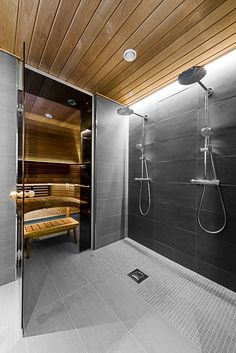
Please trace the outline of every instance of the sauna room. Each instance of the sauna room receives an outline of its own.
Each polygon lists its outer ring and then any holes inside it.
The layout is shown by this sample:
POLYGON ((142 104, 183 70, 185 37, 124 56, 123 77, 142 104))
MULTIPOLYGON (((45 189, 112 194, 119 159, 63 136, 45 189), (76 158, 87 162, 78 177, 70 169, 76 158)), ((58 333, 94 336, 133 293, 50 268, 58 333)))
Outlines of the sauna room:
POLYGON ((91 178, 90 174, 91 158, 91 97, 83 93, 30 70, 26 68, 25 75, 25 117, 24 126, 19 126, 19 137, 24 138, 25 146, 24 151, 19 152, 18 169, 18 181, 17 188, 18 196, 24 189, 24 203, 21 197, 17 197, 18 211, 24 213, 24 228, 26 267, 30 265, 30 261, 37 254, 40 248, 67 242, 73 242, 78 252, 90 248, 90 194, 91 178), (22 161, 24 161, 24 169, 22 174, 22 161))

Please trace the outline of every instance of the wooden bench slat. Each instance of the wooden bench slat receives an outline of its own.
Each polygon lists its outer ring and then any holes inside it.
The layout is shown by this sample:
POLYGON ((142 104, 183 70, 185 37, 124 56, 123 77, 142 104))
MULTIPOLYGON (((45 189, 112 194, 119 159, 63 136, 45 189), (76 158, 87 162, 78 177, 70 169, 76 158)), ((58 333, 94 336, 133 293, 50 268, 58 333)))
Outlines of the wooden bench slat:
POLYGON ((63 231, 67 230, 73 230, 74 232, 74 240, 77 244, 77 234, 76 227, 80 223, 71 217, 67 217, 67 218, 60 219, 52 221, 42 222, 24 226, 24 236, 26 244, 26 256, 29 257, 30 255, 30 238, 36 238, 63 231))
POLYGON ((38 223, 31 225, 26 225, 24 228, 25 234, 25 238, 33 238, 42 236, 47 235, 52 233, 56 233, 60 231, 72 229, 76 227, 79 223, 79 222, 74 219, 70 217, 66 217, 68 218, 59 219, 54 221, 49 221, 38 223))

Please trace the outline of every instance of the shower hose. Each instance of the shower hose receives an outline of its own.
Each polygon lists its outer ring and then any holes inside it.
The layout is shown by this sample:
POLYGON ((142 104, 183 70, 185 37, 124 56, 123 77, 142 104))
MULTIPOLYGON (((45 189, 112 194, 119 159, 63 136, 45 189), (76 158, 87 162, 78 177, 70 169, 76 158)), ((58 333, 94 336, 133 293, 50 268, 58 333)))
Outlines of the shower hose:
MULTIPOLYGON (((200 213, 202 209, 203 203, 205 197, 206 189, 206 185, 203 185, 203 188, 199 205, 197 215, 198 219, 198 223, 202 230, 206 232, 211 234, 215 234, 219 233, 225 228, 226 224, 226 218, 227 220, 226 212, 222 195, 221 190, 219 185, 216 186, 218 191, 219 196, 223 212, 224 220, 223 224, 222 225, 218 230, 212 231, 208 229, 207 229, 202 225, 200 217, 200 213)), ((217 177, 214 162, 211 148, 209 148, 209 152, 210 158, 211 163, 214 177, 214 179, 217 179, 217 177)))
MULTIPOLYGON (((201 222, 200 214, 202 209, 205 196, 206 192, 206 186, 204 183, 197 214, 198 224, 202 230, 210 234, 217 234, 221 232, 225 227, 227 222, 227 218, 226 211, 223 199, 221 190, 220 185, 216 185, 221 205, 223 213, 224 220, 222 226, 218 229, 214 231, 208 229, 203 226, 201 222)), ((204 177, 206 180, 207 168, 207 151, 209 154, 210 160, 212 168, 213 174, 214 179, 217 180, 217 176, 213 157, 211 144, 210 141, 210 135, 206 135, 205 138, 204 159, 204 177)), ((208 126, 208 95, 206 91, 205 98, 205 120, 204 125, 205 129, 210 129, 210 131, 212 131, 208 126)))
POLYGON ((144 173, 145 171, 147 181, 141 180, 140 182, 139 199, 139 210, 141 214, 141 215, 145 216, 149 213, 151 204, 150 184, 150 183, 148 171, 146 158, 143 155, 142 160, 142 178, 144 178, 144 173), (147 183, 148 199, 148 206, 146 210, 144 211, 142 207, 142 199, 143 183, 147 183))

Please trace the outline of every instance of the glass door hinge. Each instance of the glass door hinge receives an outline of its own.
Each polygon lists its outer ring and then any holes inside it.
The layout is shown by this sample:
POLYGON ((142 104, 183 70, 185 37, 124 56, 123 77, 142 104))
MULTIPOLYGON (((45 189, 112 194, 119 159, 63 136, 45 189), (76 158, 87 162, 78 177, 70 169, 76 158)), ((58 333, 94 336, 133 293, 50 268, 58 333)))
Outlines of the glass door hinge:
POLYGON ((20 112, 22 114, 24 110, 24 108, 23 104, 19 104, 17 109, 19 114, 20 112))
POLYGON ((18 250, 17 253, 17 264, 20 264, 23 256, 22 250, 18 250))

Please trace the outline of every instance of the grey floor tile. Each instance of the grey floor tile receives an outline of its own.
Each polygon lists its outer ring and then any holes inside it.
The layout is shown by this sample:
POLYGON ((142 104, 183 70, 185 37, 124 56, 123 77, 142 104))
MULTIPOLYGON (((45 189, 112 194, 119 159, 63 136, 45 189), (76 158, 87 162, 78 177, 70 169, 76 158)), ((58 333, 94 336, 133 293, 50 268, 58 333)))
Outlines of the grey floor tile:
POLYGON ((48 306, 37 312, 31 316, 25 319, 25 335, 26 337, 39 335, 44 334, 48 334, 52 332, 60 332, 69 330, 73 330, 74 328, 73 324, 68 314, 62 301, 61 300, 48 306))
POLYGON ((115 346, 109 353, 145 353, 145 352, 132 336, 130 334, 126 336, 117 344, 115 346))
POLYGON ((48 268, 51 275, 56 286, 62 297, 66 295, 70 294, 85 285, 89 283, 85 276, 81 273, 80 268, 80 264, 79 255, 75 255, 74 257, 70 257, 49 263, 48 264, 48 268))
POLYGON ((68 255, 61 244, 56 244, 56 242, 52 242, 54 243, 50 243, 48 247, 47 246, 43 247, 40 248, 41 254, 46 264, 50 264, 54 262, 60 261, 67 258, 68 255))
POLYGON ((3 353, 7 352, 8 347, 9 331, 8 327, 3 327, 5 328, 0 328, 0 352, 3 353))
POLYGON ((27 345, 26 340, 22 335, 22 333, 20 327, 20 321, 18 320, 19 321, 14 323, 9 327, 8 334, 8 340, 7 353, 28 353, 27 349, 27 345))
POLYGON ((86 353, 86 352, 75 330, 70 330, 66 331, 56 332, 53 333, 36 336, 31 337, 27 338, 29 353, 86 353))
POLYGON ((80 270, 82 273, 88 280, 90 282, 94 281, 107 274, 112 272, 110 271, 108 267, 104 265, 105 264, 98 259, 97 259, 93 253, 94 252, 88 251, 86 251, 79 254, 80 255, 74 255, 73 259, 76 256, 76 261, 80 270))
POLYGON ((127 331, 118 318, 114 314, 98 293, 94 290, 92 286, 86 286, 71 295, 64 298, 63 300, 76 328, 86 347, 88 353, 105 353, 128 332, 127 331))
POLYGON ((41 268, 45 267, 45 263, 42 256, 41 257, 41 252, 38 248, 34 247, 33 246, 30 250, 30 257, 24 259, 24 271, 26 271, 34 269, 41 268))
POLYGON ((199 353, 202 351, 198 348, 189 340, 183 335, 172 325, 168 321, 164 319, 156 312, 151 312, 133 329, 132 333, 141 346, 142 346, 147 353, 155 353, 159 352, 164 353, 199 353))
POLYGON ((12 322, 14 322, 18 320, 20 320, 20 309, 21 301, 20 297, 21 293, 20 292, 21 288, 20 285, 20 281, 16 281, 9 283, 0 287, 0 329, 3 329, 10 326, 12 322))
POLYGON ((27 316, 31 315, 38 310, 58 300, 59 299, 59 295, 54 284, 50 275, 46 268, 41 268, 43 269, 37 268, 39 269, 32 270, 30 269, 25 272, 24 277, 24 296, 23 315, 27 316))
POLYGON ((124 324, 130 330, 147 312, 151 310, 151 307, 142 299, 127 285, 120 280, 115 274, 110 274, 105 277, 93 283, 93 285, 95 288, 101 295, 124 324))

